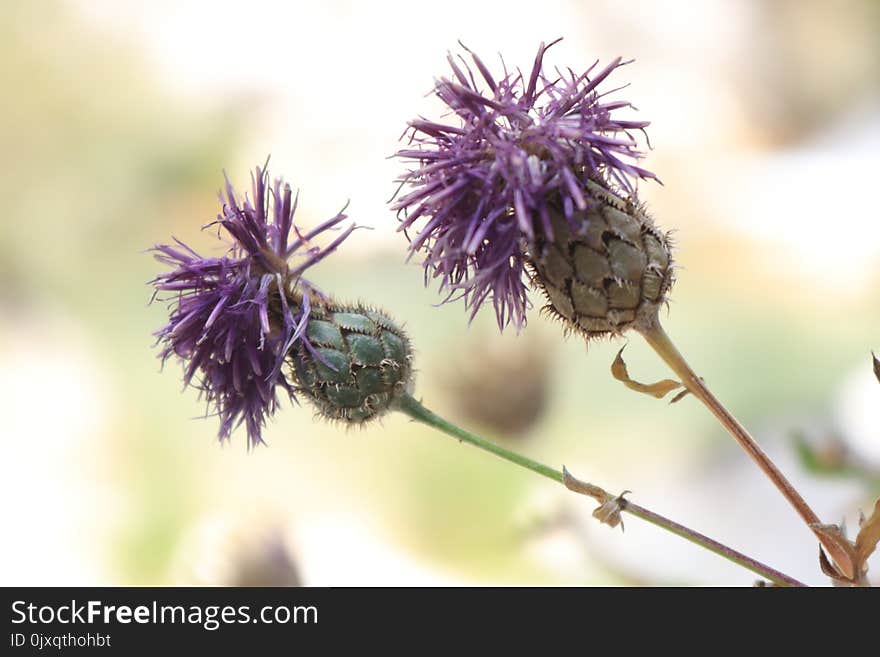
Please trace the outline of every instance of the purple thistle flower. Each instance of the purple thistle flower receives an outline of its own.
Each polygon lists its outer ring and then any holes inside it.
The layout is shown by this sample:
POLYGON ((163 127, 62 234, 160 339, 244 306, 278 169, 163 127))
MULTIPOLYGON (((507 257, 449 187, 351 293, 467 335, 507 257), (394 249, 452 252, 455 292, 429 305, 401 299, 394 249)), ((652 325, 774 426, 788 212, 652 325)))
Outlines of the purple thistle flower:
POLYGON ((252 199, 239 200, 227 177, 221 212, 209 226, 220 225, 235 241, 223 257, 203 257, 177 239, 174 245, 157 245, 153 250, 157 260, 173 268, 151 281, 156 293, 172 291, 169 322, 155 333, 163 363, 174 354, 184 362, 184 383, 197 388, 220 418, 219 439, 227 440, 236 426, 245 423, 249 447, 262 443, 261 428, 278 407, 276 388, 281 387, 294 402, 294 386, 281 370, 287 355, 298 341, 313 352, 305 332, 313 300, 322 301, 323 297, 301 274, 335 250, 355 228, 351 224, 325 248, 312 245, 311 240, 347 219, 342 212, 310 231, 302 234, 293 221, 298 200, 280 178, 269 188, 267 171, 258 167, 252 177, 252 199))
POLYGON ((503 67, 503 75, 496 80, 478 56, 468 51, 481 79, 480 83, 464 59, 447 58, 453 73, 452 79, 443 77, 436 82, 434 91, 459 119, 456 125, 418 119, 409 123, 410 146, 396 155, 417 165, 399 180, 412 189, 395 200, 392 208, 403 214, 400 230, 408 230, 421 218, 426 222, 411 239, 410 255, 424 248, 426 278, 439 278, 441 291, 447 292, 446 301, 463 296, 472 320, 484 302, 491 298, 500 329, 511 321, 522 328, 528 303, 525 270, 528 248, 539 233, 552 241, 551 209, 557 208, 576 231, 576 211, 586 210, 592 202, 585 182, 590 179, 634 195, 633 179, 657 177, 634 163, 642 156, 630 131, 644 129, 649 122, 614 119, 613 111, 632 106, 624 101, 609 101, 596 87, 623 63, 619 57, 595 73, 597 62, 580 76, 569 70, 548 77, 543 70, 544 53, 559 40, 545 46, 542 42, 528 77, 503 67))

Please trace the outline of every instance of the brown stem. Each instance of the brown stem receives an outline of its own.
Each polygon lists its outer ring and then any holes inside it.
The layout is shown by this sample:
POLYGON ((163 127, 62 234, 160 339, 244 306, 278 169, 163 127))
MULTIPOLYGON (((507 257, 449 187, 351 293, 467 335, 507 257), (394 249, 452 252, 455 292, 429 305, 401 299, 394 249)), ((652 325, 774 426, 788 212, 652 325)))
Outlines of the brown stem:
POLYGON ((832 541, 815 530, 815 526, 822 523, 807 503, 740 423, 718 400, 706 386, 702 379, 696 375, 664 330, 656 317, 652 324, 637 328, 649 344, 681 380, 686 389, 703 403, 767 476, 794 508, 844 574, 852 577, 853 567, 851 561, 844 551, 832 541))

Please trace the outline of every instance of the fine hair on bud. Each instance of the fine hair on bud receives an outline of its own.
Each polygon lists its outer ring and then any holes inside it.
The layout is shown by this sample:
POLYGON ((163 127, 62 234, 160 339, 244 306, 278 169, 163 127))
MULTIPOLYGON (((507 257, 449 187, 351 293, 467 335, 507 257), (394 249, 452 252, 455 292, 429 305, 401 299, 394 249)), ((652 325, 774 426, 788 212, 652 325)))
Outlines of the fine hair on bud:
POLYGON ((330 300, 312 308, 306 332, 307 340, 295 345, 287 357, 292 365, 297 394, 308 399, 322 417, 352 425, 359 425, 379 417, 393 408, 400 397, 410 392, 413 385, 412 352, 410 341, 404 332, 385 312, 358 304, 343 304, 330 300))

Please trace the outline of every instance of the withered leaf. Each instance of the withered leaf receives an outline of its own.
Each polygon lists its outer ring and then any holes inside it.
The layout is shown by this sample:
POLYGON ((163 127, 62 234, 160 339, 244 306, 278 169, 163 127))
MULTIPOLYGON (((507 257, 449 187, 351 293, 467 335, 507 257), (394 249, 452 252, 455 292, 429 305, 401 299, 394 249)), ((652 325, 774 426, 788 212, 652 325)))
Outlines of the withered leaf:
POLYGON ((837 569, 829 560, 821 546, 819 548, 819 557, 820 567, 823 573, 824 574, 833 580, 838 581, 843 581, 848 582, 837 569))
POLYGON ((880 541, 880 498, 876 502, 871 516, 861 522, 860 527, 855 543, 855 554, 856 562, 860 572, 864 573, 867 569, 867 560, 872 555, 880 541))
POLYGON ((875 376, 880 383, 880 359, 872 352, 873 365, 873 369, 875 376))
POLYGON ((816 533, 829 540, 837 549, 838 554, 833 565, 826 557, 824 552, 820 547, 820 564, 824 573, 833 579, 854 582, 860 572, 857 567, 857 561, 855 545, 847 539, 843 531, 838 525, 828 524, 815 524, 811 527, 816 533))
POLYGON ((592 515, 601 522, 608 525, 613 528, 620 525, 622 532, 625 529, 621 515, 626 502, 624 496, 632 491, 625 491, 617 497, 608 500, 593 511, 592 515))
POLYGON ((601 504, 611 499, 611 495, 605 491, 600 487, 590 483, 579 480, 570 473, 564 465, 563 467, 563 483, 565 487, 574 492, 592 497, 601 504))
POLYGON ((678 402, 688 395, 690 392, 687 388, 678 393, 670 400, 669 404, 674 404, 678 402))
POLYGON ((822 547, 820 545, 819 550, 819 555, 820 567, 823 573, 831 579, 833 587, 851 587, 855 582, 843 576, 833 563, 829 560, 822 547))
POLYGON ((627 367, 622 357, 622 353, 626 346, 625 344, 618 353, 611 367, 611 372, 614 378, 622 382, 629 388, 638 392, 652 396, 659 399, 663 397, 673 390, 683 387, 681 383, 670 379, 666 379, 650 384, 646 384, 632 380, 628 373, 627 367))
POLYGON ((624 491, 621 495, 614 497, 598 486, 576 479, 563 465, 563 484, 570 490, 591 497, 601 504, 594 510, 592 515, 601 522, 613 528, 619 525, 624 529, 621 513, 626 503, 624 496, 631 491, 624 491))

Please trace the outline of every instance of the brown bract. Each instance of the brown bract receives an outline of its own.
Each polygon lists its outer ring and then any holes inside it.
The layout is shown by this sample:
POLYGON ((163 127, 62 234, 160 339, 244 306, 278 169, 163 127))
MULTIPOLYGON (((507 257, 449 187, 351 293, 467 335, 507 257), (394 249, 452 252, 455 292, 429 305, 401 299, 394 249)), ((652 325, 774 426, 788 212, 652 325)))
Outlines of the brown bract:
POLYGON ((565 322, 570 329, 589 338, 618 335, 633 327, 651 324, 673 282, 673 270, 670 241, 639 204, 591 181, 587 188, 593 202, 587 210, 575 212, 571 223, 560 213, 551 214, 553 235, 538 235, 528 254, 533 283, 544 292, 550 304, 544 308, 565 322))

